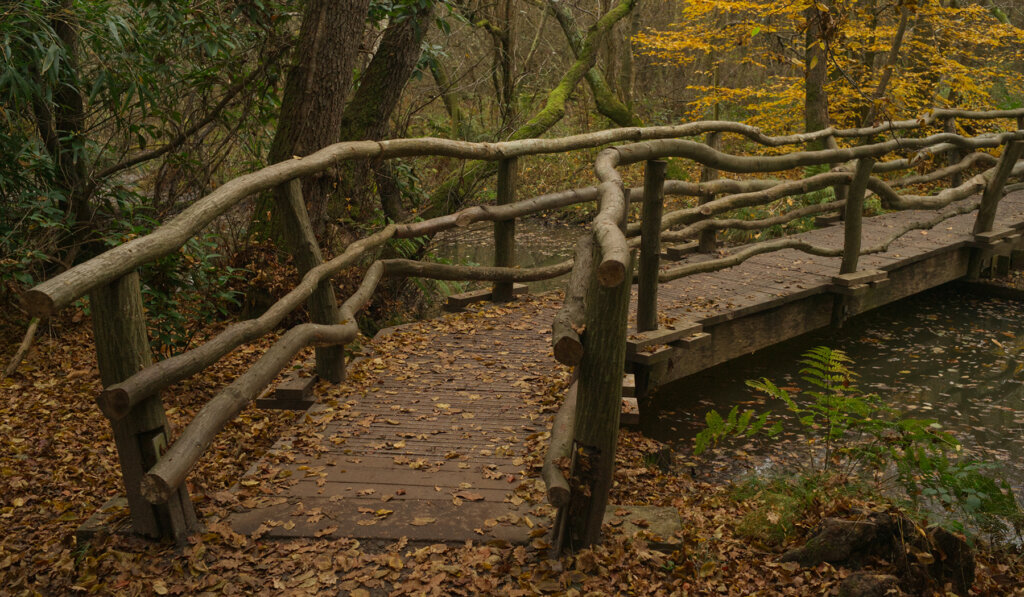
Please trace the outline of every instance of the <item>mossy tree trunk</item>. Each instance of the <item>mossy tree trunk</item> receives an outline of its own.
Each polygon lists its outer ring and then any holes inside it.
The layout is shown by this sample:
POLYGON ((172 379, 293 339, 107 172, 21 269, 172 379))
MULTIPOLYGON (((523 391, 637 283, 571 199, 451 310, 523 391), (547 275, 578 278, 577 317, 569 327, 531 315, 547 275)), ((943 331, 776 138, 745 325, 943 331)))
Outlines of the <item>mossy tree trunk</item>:
MULTIPOLYGON (((642 122, 619 97, 613 89, 599 68, 595 66, 586 72, 585 78, 593 94, 598 111, 618 126, 626 127, 631 126, 642 126, 642 122)), ((584 38, 569 7, 560 0, 548 0, 549 9, 558 21, 567 39, 575 57, 579 58, 584 42, 584 38)), ((606 59, 608 64, 614 57, 606 53, 606 59)), ((604 44, 606 48, 611 48, 613 44, 609 43, 604 44)))
MULTIPOLYGON (((631 12, 637 0, 620 0, 616 7, 601 17, 586 33, 579 55, 557 84, 547 95, 544 107, 511 135, 509 140, 539 138, 564 117, 568 98, 595 63, 600 45, 612 26, 631 12)), ((438 187, 431 195, 428 208, 421 214, 425 219, 454 211, 464 203, 465 199, 482 181, 497 173, 497 162, 471 162, 467 167, 438 187)))

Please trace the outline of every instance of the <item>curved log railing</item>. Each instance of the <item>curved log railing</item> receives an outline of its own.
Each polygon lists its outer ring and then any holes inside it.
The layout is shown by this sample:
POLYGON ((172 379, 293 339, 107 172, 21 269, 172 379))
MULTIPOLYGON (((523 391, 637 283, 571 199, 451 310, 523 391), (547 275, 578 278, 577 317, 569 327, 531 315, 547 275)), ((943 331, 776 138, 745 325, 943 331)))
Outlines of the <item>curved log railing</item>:
MULTIPOLYGON (((31 316, 47 317, 86 294, 108 306, 93 312, 104 387, 98 404, 114 426, 135 531, 148 535, 181 537, 195 529, 195 519, 183 482, 218 432, 267 386, 300 350, 310 345, 339 347, 356 338, 355 314, 367 303, 383 277, 396 276, 495 282, 495 300, 509 300, 513 282, 547 279, 570 273, 565 301, 553 324, 552 344, 557 361, 580 368, 569 414, 560 414, 551 439, 558 456, 545 462, 544 475, 553 503, 564 508, 557 543, 577 547, 597 540, 616 437, 621 386, 614 377, 621 374, 633 251, 640 247, 640 332, 657 332, 655 301, 658 282, 735 265, 757 254, 791 247, 818 255, 844 255, 843 274, 855 270, 858 255, 881 251, 901 234, 979 208, 976 235, 989 231, 1007 180, 1024 174, 1018 160, 1024 147, 1023 110, 991 112, 936 110, 926 117, 872 127, 772 137, 741 123, 714 121, 662 127, 616 129, 558 139, 532 139, 500 143, 472 143, 431 138, 337 143, 305 157, 275 164, 225 183, 150 234, 122 244, 31 289, 22 299, 31 316), (127 284, 141 265, 174 252, 229 208, 272 188, 287 200, 277 205, 286 212, 286 238, 303 256, 300 283, 259 317, 231 325, 199 347, 152 365, 138 353, 147 350, 137 282, 127 284), (498 205, 473 207, 425 221, 391 225, 348 246, 343 253, 324 263, 310 229, 297 179, 331 170, 340 160, 408 157, 431 156, 499 161, 498 205), (466 267, 402 260, 378 260, 369 267, 358 290, 338 307, 328 281, 381 248, 388 240, 426 235, 483 221, 496 222, 497 263, 489 267, 466 267), (267 334, 302 303, 308 303, 315 322, 292 327, 252 368, 210 399, 170 447, 159 392, 204 369, 239 346, 267 334), (659 241, 700 240, 704 248, 718 229, 758 230, 804 217, 845 210, 848 242, 843 250, 816 247, 798 239, 782 238, 742 248, 722 257, 668 269, 659 268, 659 241), (573 260, 542 268, 512 268, 514 219, 587 201, 599 204, 591 232, 580 239, 573 260), (592 149, 619 142, 631 142, 602 150, 594 160, 598 185, 515 201, 516 160, 526 156, 592 149), (861 204, 870 192, 888 209, 933 209, 937 212, 874 246, 860 247, 861 204), (696 183, 663 179, 665 157, 697 161, 706 172, 769 173, 825 164, 832 169, 800 180, 720 179, 696 183), (849 147, 758 156, 733 155, 717 149, 724 133, 736 134, 757 145, 774 148, 831 138, 868 140, 884 133, 891 139, 849 147), (847 198, 798 208, 754 222, 722 216, 737 208, 770 204, 784 198, 830 188, 848 191, 847 198), (967 137, 948 132, 919 137, 896 136, 938 123, 946 128, 953 119, 1018 118, 1018 130, 967 137), (933 154, 947 156, 948 164, 931 172, 884 180, 877 175, 912 168, 933 154), (645 188, 626 189, 617 168, 642 161, 648 164, 645 188), (948 178, 957 183, 933 196, 899 195, 897 189, 948 178), (698 197, 699 204, 662 214, 665 195, 698 197), (641 221, 627 224, 630 203, 643 203, 641 221), (554 462, 571 453, 573 462, 568 480, 554 462), (961 183, 962 174, 980 166, 988 168, 961 183), (712 146, 682 138, 707 134, 712 146), (1006 146, 999 159, 982 150, 1006 146), (120 319, 114 327, 96 318, 120 319), (961 202, 982 191, 980 201, 961 202)), ((317 365, 334 382, 344 375, 344 362, 328 364, 341 350, 317 354, 317 365)))

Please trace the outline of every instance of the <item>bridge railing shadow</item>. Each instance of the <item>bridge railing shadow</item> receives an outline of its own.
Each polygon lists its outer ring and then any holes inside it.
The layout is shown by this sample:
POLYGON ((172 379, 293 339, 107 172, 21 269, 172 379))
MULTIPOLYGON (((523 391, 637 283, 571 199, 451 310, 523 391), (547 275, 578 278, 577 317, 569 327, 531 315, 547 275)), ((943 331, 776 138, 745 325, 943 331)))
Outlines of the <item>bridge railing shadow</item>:
POLYGON ((616 129, 556 139, 528 139, 497 143, 473 143, 430 138, 342 143, 232 179, 150 233, 117 246, 34 287, 22 299, 31 315, 46 318, 86 295, 90 295, 98 361, 104 389, 97 402, 113 427, 134 530, 144 536, 182 538, 199 528, 185 485, 186 477, 223 427, 264 390, 301 349, 317 345, 317 374, 336 383, 345 378, 343 346, 357 338, 356 313, 367 304, 382 279, 392 276, 493 282, 492 299, 511 300, 514 283, 547 279, 570 273, 564 304, 553 323, 553 352, 560 362, 578 368, 579 379, 558 416, 544 470, 550 502, 560 507, 558 545, 582 546, 597 540, 617 434, 633 249, 640 248, 638 330, 650 336, 639 343, 661 343, 654 309, 658 282, 735 265, 757 254, 786 248, 844 257, 840 276, 856 276, 858 255, 884 250, 892 240, 870 247, 860 247, 860 220, 866 193, 875 193, 887 209, 937 209, 932 221, 979 208, 976 235, 991 233, 996 206, 1009 178, 1024 175, 1017 163, 1024 145, 1023 110, 991 112, 936 110, 926 117, 865 128, 772 137, 741 123, 712 121, 662 127, 616 129), (234 323, 199 347, 153 364, 150 356, 137 269, 175 251, 232 207, 272 190, 284 222, 286 240, 303 276, 298 285, 257 318, 234 323), (329 171, 341 160, 409 157, 432 156, 498 162, 497 204, 479 205, 423 221, 390 225, 349 245, 342 253, 325 262, 309 222, 299 180, 329 171), (390 240, 424 236, 482 221, 495 222, 495 264, 475 268, 402 259, 377 260, 368 267, 358 289, 339 305, 330 280, 376 253, 390 240), (230 352, 277 329, 286 316, 307 303, 313 322, 292 327, 250 368, 206 403, 172 444, 159 393, 208 367, 230 352), (726 229, 756 230, 838 210, 845 212, 846 244, 839 250, 784 237, 679 267, 660 268, 661 243, 701 239, 705 251, 714 246, 714 232, 726 229), (580 237, 573 260, 541 268, 513 267, 515 219, 586 202, 598 203, 591 231, 580 237), (516 200, 517 163, 522 157, 608 147, 594 161, 598 185, 516 200), (801 206, 756 222, 727 216, 735 209, 770 204, 823 189, 834 189, 835 201, 801 206), (920 136, 919 132, 960 119, 992 120, 1018 118, 1016 130, 968 137, 949 132, 920 136), (753 147, 780 148, 818 143, 825 149, 765 155, 732 155, 716 149, 722 134, 740 135, 753 147), (664 157, 691 159, 706 168, 702 183, 665 179, 664 157), (714 173, 782 173, 812 167, 825 170, 804 179, 719 179, 714 173), (645 187, 626 190, 617 168, 645 161, 645 187), (928 197, 899 193, 899 189, 949 178, 952 186, 928 197), (883 181, 879 174, 921 167, 936 155, 950 163, 933 170, 883 181), (665 195, 694 197, 699 203, 663 214, 665 195), (632 203, 641 203, 640 221, 627 223, 632 203), (988 167, 963 182, 959 177, 980 167, 988 167), (685 138, 708 134, 710 145, 685 138), (1004 147, 999 159, 985 151, 1004 147), (839 147, 835 139, 853 141, 850 147, 839 147), (963 203, 981 191, 982 199, 963 203))

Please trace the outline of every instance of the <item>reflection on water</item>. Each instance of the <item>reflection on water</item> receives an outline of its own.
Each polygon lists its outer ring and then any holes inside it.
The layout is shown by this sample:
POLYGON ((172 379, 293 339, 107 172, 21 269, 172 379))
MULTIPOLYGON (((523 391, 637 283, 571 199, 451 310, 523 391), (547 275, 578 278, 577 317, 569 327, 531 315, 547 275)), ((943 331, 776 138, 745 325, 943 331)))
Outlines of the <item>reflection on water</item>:
POLYGON ((827 330, 809 334, 660 388, 654 400, 661 417, 654 423, 647 422, 644 432, 689 453, 693 435, 702 428, 704 414, 711 408, 726 412, 735 404, 761 411, 764 406, 779 408, 782 404, 766 405, 744 384, 745 380, 767 377, 781 386, 808 388, 798 375, 800 355, 811 347, 823 345, 844 350, 853 360, 862 390, 878 393, 885 400, 913 417, 937 419, 967 447, 980 451, 989 460, 1001 462, 1015 490, 1024 490, 1024 312, 1016 301, 957 293, 957 286, 946 286, 893 304, 855 318, 838 331, 827 330))
MULTIPOLYGON (((516 265, 523 268, 541 267, 556 264, 572 257, 574 245, 582 229, 566 226, 551 224, 538 220, 518 220, 516 224, 516 265)), ((431 246, 431 253, 445 262, 456 264, 492 266, 494 257, 493 223, 481 222, 464 229, 449 230, 436 236, 431 246)), ((554 279, 528 283, 531 292, 535 293, 564 288, 566 276, 554 279)), ((468 289, 488 286, 488 283, 480 283, 468 289)))

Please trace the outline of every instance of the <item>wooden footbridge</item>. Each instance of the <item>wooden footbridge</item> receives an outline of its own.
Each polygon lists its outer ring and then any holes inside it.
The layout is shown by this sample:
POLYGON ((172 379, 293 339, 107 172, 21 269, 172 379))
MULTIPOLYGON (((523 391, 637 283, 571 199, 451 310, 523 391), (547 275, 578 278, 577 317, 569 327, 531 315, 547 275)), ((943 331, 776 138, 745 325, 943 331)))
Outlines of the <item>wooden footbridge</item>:
POLYGON ((561 139, 478 144, 429 139, 344 143, 231 180, 146 237, 134 239, 39 285, 24 296, 30 313, 44 317, 89 293, 104 391, 98 401, 114 428, 134 530, 146 536, 182 538, 199 527, 185 483, 188 473, 222 427, 259 395, 305 346, 317 345, 316 371, 333 384, 346 380, 344 348, 358 333, 353 319, 385 275, 494 281, 490 298, 502 304, 514 297, 514 283, 571 274, 564 295, 529 298, 395 329, 375 340, 347 383, 329 389, 300 430, 279 442, 268 461, 255 463, 233 522, 238 529, 257 534, 439 540, 515 539, 548 534, 538 523, 545 512, 528 499, 541 482, 531 467, 534 452, 546 452, 541 476, 547 499, 558 511, 548 538, 559 550, 598 542, 611 481, 625 370, 633 370, 640 397, 657 385, 825 325, 953 279, 983 275, 1020 248, 1024 218, 1024 194, 1012 180, 1024 175, 1024 111, 980 113, 939 109, 926 117, 868 128, 771 137, 737 122, 703 122, 671 127, 619 129, 561 139), (136 268, 174 251, 232 205, 273 189, 291 251, 304 274, 300 284, 257 319, 234 323, 200 348, 151 364, 136 268), (498 205, 474 207, 428 221, 388 226, 325 262, 309 226, 299 180, 326 170, 342 159, 383 159, 428 154, 498 163, 498 205), (339 272, 362 264, 391 239, 416 237, 483 220, 495 221, 496 264, 488 267, 463 267, 405 260, 380 260, 368 265, 361 286, 339 306, 330 279, 339 272), (213 398, 176 439, 169 436, 159 392, 277 327, 284 317, 306 302, 313 322, 288 329, 257 363, 213 398), (534 270, 513 267, 515 218, 576 203, 597 201, 592 231, 580 237, 573 261, 534 270), (517 162, 526 155, 584 150, 627 141, 596 154, 597 185, 518 201, 515 197, 517 162), (810 232, 728 249, 718 249, 714 233, 721 229, 756 230, 839 212, 842 221, 810 232), (663 179, 668 156, 694 160, 703 166, 702 184, 663 179), (624 189, 618 168, 645 161, 644 189, 624 189), (551 394, 556 360, 573 368, 573 382, 564 397, 551 394), (929 129, 955 130, 955 119, 975 119, 992 130, 973 138, 929 129), (723 133, 735 134, 752 155, 733 155, 716 149, 723 133), (739 219, 736 209, 767 205, 775 215, 759 220, 739 219), (864 202, 873 194, 887 213, 864 219, 864 202), (666 194, 694 197, 680 209, 664 212, 666 194), (719 177, 720 173, 790 173, 778 179, 719 177), (692 240, 698 252, 681 256, 665 243, 692 240), (783 153, 762 149, 810 144, 834 148, 783 153), (949 180, 941 191, 924 196, 909 191, 949 180), (999 119, 1017 119, 1008 132, 998 132, 999 119), (640 204, 638 222, 627 222, 633 202, 640 204), (708 144, 685 138, 708 134, 708 144))

